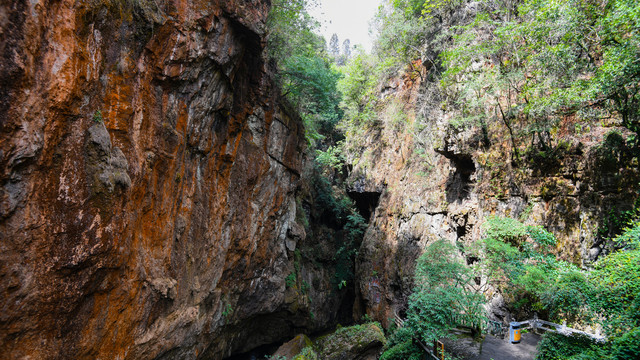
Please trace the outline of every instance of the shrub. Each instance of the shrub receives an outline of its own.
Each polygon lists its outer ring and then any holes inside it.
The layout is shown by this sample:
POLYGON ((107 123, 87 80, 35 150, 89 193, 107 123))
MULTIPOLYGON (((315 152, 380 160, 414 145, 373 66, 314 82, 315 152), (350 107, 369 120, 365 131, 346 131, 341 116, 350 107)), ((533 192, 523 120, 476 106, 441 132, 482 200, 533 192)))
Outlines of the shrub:
POLYGON ((388 349, 381 355, 380 360, 419 360, 423 359, 423 355, 424 351, 419 347, 411 340, 407 340, 397 344, 388 349))
POLYGON ((474 281, 474 275, 470 268, 466 266, 457 254, 457 247, 445 240, 439 240, 430 245, 418 260, 416 265, 414 281, 415 285, 414 290, 409 299, 409 306, 405 326, 418 338, 427 344, 444 337, 451 337, 449 330, 458 325, 456 318, 463 314, 466 318, 466 322, 475 324, 478 329, 486 314, 482 306, 486 300, 483 295, 475 291, 472 285, 474 281))

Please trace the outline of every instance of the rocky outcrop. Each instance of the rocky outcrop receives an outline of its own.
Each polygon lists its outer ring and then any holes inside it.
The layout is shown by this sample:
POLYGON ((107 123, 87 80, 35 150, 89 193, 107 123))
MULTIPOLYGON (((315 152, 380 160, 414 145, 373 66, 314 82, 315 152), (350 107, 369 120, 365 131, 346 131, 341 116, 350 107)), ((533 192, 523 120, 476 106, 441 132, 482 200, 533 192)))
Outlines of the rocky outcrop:
MULTIPOLYGON (((396 312, 402 316, 411 290, 415 261, 430 243, 441 238, 460 245, 466 245, 483 238, 483 223, 491 216, 507 216, 519 219, 528 225, 542 225, 558 238, 557 256, 581 266, 588 266, 602 253, 608 251, 604 238, 614 225, 615 215, 632 208, 637 197, 640 177, 636 161, 622 137, 628 134, 613 118, 610 122, 586 125, 569 116, 558 123, 547 141, 555 146, 543 152, 530 138, 522 140, 521 161, 516 165, 512 160, 508 133, 500 123, 489 123, 490 138, 488 143, 479 125, 463 129, 452 125, 454 113, 441 105, 444 98, 436 83, 430 81, 423 67, 421 76, 414 73, 405 74, 403 78, 392 80, 394 92, 382 91, 379 100, 381 107, 401 106, 402 112, 407 115, 402 125, 382 111, 377 122, 370 126, 358 144, 352 144, 356 149, 353 159, 357 159, 348 181, 351 185, 349 195, 364 208, 368 208, 368 194, 380 194, 356 261, 358 299, 354 316, 359 317, 365 313, 386 325, 396 312)), ((504 320, 509 315, 499 294, 494 294, 490 304, 493 319, 504 320)), ((479 260, 461 253, 469 264, 479 260)))
POLYGON ((297 355, 302 352, 305 347, 313 345, 308 336, 303 334, 299 334, 293 339, 280 346, 277 351, 273 354, 272 358, 276 358, 276 359, 284 357, 287 359, 293 359, 297 355))
POLYGON ((378 358, 386 341, 384 334, 378 325, 374 323, 367 323, 360 325, 337 329, 334 333, 316 340, 314 346, 320 359, 333 360, 373 360, 378 358))
MULTIPOLYGON (((294 250, 306 235, 297 223, 295 193, 303 166, 304 138, 300 120, 278 99, 262 56, 269 0, 197 1, 146 0, 16 1, 0 4, 0 271, 0 358, 67 359, 220 359, 232 353, 293 336, 297 329, 311 330, 325 326, 334 318, 321 312, 310 318, 310 304, 300 306, 300 297, 287 295, 285 278, 294 271, 294 250)), ((302 270, 312 295, 320 291, 313 284, 318 274, 302 270)))
POLYGON ((386 338, 378 323, 366 323, 347 327, 341 327, 340 325, 332 332, 316 339, 312 342, 304 335, 299 335, 290 341, 284 344, 274 353, 273 358, 280 356, 285 356, 289 359, 298 360, 311 360, 315 359, 330 360, 373 360, 378 359, 386 342, 386 338))

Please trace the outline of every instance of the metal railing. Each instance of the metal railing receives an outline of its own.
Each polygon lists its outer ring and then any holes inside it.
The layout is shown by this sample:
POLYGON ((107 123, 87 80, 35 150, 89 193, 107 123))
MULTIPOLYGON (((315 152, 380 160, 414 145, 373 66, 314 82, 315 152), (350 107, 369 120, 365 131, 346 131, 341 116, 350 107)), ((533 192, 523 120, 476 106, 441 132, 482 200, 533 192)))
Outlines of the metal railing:
MULTIPOLYGON (((504 334, 505 328, 500 322, 484 319, 479 322, 475 319, 465 314, 453 314, 452 322, 458 326, 462 326, 481 329, 495 335, 500 334, 504 334)), ((438 342, 440 352, 436 350, 436 343, 433 349, 428 346, 415 337, 414 340, 426 353, 431 359, 438 360, 444 359, 444 346, 442 343, 438 342)), ((399 314, 394 311, 393 319, 397 327, 400 328, 404 327, 405 320, 400 317, 399 314)))
POLYGON ((462 326, 480 330, 483 332, 488 333, 494 335, 503 335, 505 332, 505 326, 500 322, 484 318, 485 319, 480 319, 464 314, 453 314, 452 323, 456 324, 456 326, 462 326))
POLYGON ((595 333, 590 333, 583 331, 571 328, 566 326, 566 321, 562 324, 558 324, 543 320, 539 319, 536 314, 533 319, 518 322, 521 327, 527 324, 524 328, 536 330, 538 329, 546 331, 555 332, 566 336, 570 336, 574 334, 578 334, 583 335, 589 337, 597 342, 602 342, 606 341, 606 337, 600 334, 600 328, 597 328, 595 333), (543 326, 547 324, 547 327, 543 326))

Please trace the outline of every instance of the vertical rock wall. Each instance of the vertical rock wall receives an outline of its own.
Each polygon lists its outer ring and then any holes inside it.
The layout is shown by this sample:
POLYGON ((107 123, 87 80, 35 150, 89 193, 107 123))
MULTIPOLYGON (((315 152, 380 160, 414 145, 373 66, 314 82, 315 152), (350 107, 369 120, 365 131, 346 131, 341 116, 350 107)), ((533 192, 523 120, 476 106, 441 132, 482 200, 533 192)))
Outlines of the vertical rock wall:
POLYGON ((285 296, 285 279, 293 267, 292 253, 284 243, 295 243, 295 192, 303 162, 304 138, 300 121, 280 104, 263 60, 265 23, 270 4, 268 0, 203 1, 199 0, 10 0, 0 4, 0 293, 0 359, 181 359, 204 358, 216 359, 291 335, 293 327, 309 325, 292 323, 297 313, 285 296))
MULTIPOLYGON (((381 112, 378 121, 368 128, 353 157, 359 159, 350 176, 352 198, 361 203, 372 194, 379 194, 380 198, 371 218, 357 261, 358 297, 355 317, 365 313, 387 325, 395 312, 402 314, 412 288, 415 261, 429 244, 439 239, 446 239, 459 245, 466 245, 481 239, 484 231, 482 224, 491 216, 505 216, 519 219, 527 225, 542 225, 558 238, 557 255, 580 266, 589 266, 607 247, 600 231, 607 226, 609 214, 632 209, 637 198, 640 179, 637 162, 631 155, 620 135, 625 133, 614 118, 597 124, 582 124, 572 117, 566 117, 558 124, 550 141, 559 146, 552 157, 540 158, 528 155, 516 166, 511 160, 508 134, 500 123, 489 123, 490 145, 484 143, 481 128, 473 126, 464 130, 457 129, 449 124, 454 114, 440 105, 444 99, 436 82, 429 81, 424 67, 421 75, 411 73, 391 81, 381 92, 379 103, 389 107, 398 105, 406 117, 398 127, 397 116, 381 112)), ((493 314, 496 320, 505 320, 506 310, 498 293, 491 300, 493 314)), ((468 264, 479 260, 467 257, 468 264)))

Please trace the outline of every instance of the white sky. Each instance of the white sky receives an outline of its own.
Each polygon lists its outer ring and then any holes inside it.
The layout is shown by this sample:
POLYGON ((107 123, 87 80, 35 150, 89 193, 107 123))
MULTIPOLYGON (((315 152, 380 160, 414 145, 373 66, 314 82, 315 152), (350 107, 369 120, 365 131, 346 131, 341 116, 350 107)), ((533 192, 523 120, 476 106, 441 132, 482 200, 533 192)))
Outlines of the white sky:
POLYGON ((309 13, 321 22, 321 33, 325 38, 328 44, 333 33, 337 34, 339 38, 340 46, 342 46, 342 42, 348 38, 352 46, 358 44, 363 45, 366 50, 370 52, 372 45, 372 40, 369 35, 369 23, 375 14, 382 0, 318 0, 319 6, 310 10, 309 13))

